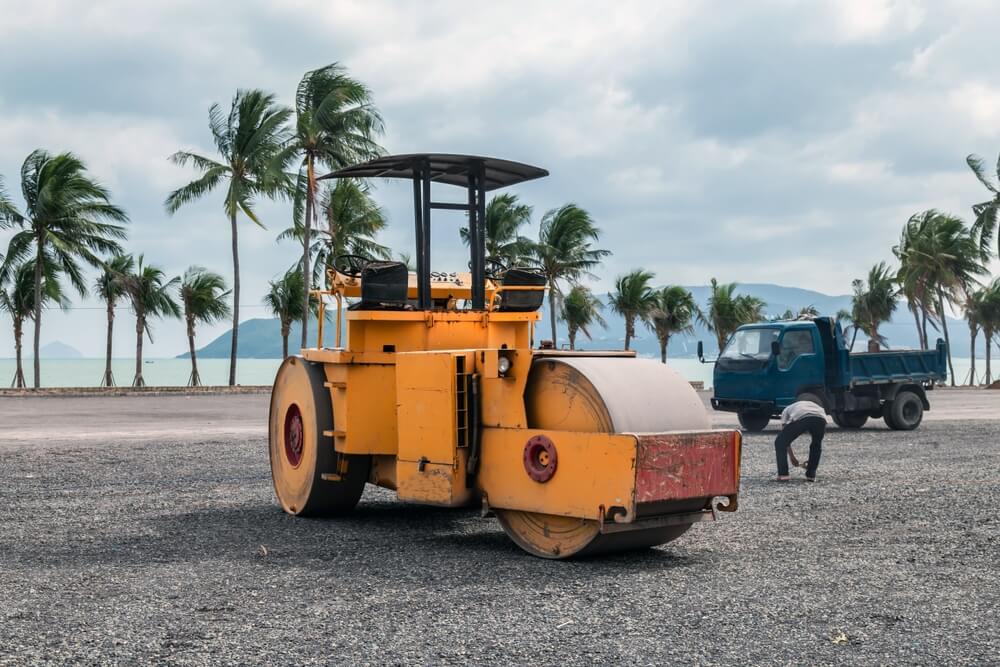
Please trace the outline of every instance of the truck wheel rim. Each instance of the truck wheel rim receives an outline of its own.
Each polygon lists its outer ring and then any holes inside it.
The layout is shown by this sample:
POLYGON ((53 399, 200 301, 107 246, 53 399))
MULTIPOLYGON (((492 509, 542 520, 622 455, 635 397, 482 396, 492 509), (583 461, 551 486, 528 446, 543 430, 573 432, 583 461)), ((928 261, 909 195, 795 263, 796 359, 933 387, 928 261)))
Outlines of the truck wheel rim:
POLYGON ((904 420, 908 423, 912 423, 917 419, 919 411, 917 401, 913 400, 909 400, 904 403, 902 411, 904 420))
POLYGON ((303 421, 300 410, 296 404, 290 405, 285 417, 283 437, 284 443, 284 450, 287 461, 293 468, 297 468, 301 464, 304 439, 303 421))

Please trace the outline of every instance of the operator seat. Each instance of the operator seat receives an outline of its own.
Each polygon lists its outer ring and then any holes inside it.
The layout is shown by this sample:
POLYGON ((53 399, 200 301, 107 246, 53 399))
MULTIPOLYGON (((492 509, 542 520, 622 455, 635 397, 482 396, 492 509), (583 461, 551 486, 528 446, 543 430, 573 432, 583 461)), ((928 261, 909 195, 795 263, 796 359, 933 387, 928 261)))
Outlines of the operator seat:
POLYGON ((403 310, 408 309, 407 299, 408 283, 408 269, 404 263, 393 261, 372 261, 365 265, 361 272, 361 300, 348 308, 352 310, 403 310))
MULTIPOLYGON (((501 291, 498 310, 502 312, 533 312, 540 308, 544 300, 544 289, 521 290, 513 289, 501 291)), ((532 268, 510 268, 503 272, 500 281, 501 287, 544 287, 546 283, 545 277, 540 270, 532 268)))

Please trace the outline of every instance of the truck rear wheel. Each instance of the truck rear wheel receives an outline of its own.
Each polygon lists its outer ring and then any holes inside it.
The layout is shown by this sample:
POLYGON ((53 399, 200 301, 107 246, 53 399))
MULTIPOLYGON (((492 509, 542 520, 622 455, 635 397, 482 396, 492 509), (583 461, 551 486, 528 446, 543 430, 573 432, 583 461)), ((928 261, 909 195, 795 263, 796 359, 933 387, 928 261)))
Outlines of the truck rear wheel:
POLYGON ((883 409, 883 416, 888 426, 894 430, 912 430, 918 427, 922 420, 924 410, 922 401, 918 395, 909 391, 902 391, 896 395, 893 401, 886 403, 883 409))
POLYGON ((764 430, 770 421, 770 414, 766 412, 752 411, 740 411, 738 415, 739 422, 743 430, 750 432, 760 432, 764 430))
POLYGON ((867 421, 869 417, 868 413, 856 411, 837 411, 832 414, 833 420, 837 426, 847 429, 859 429, 863 427, 867 421))

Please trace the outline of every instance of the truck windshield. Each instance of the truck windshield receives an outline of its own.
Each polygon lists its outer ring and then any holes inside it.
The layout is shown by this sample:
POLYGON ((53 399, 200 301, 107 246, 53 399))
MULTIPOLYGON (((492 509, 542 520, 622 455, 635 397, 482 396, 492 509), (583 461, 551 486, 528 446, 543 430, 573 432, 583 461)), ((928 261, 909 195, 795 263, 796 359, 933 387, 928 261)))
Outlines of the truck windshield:
POLYGON ((731 339, 720 357, 727 359, 768 359, 771 354, 771 343, 778 338, 780 330, 776 328, 763 328, 759 329, 748 329, 737 331, 731 339))

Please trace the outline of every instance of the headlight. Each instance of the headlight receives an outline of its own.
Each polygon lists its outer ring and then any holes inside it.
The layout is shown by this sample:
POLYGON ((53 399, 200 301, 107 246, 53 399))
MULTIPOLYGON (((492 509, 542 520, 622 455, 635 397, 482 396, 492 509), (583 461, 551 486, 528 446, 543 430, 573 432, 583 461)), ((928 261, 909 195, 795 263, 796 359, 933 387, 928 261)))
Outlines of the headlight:
POLYGON ((498 374, 502 376, 507 374, 511 367, 512 363, 508 357, 504 356, 499 356, 498 361, 498 374))

